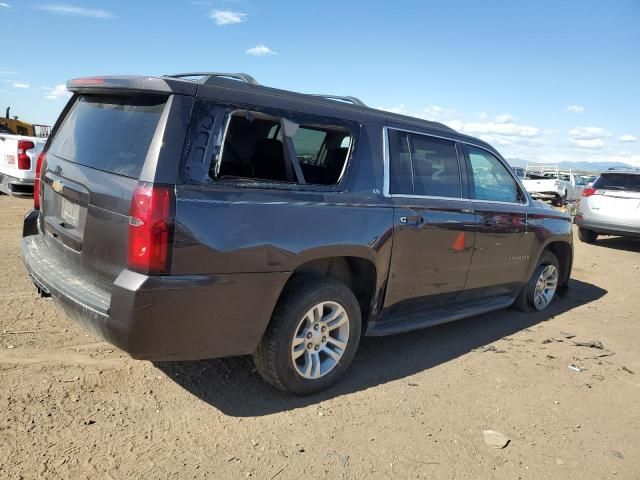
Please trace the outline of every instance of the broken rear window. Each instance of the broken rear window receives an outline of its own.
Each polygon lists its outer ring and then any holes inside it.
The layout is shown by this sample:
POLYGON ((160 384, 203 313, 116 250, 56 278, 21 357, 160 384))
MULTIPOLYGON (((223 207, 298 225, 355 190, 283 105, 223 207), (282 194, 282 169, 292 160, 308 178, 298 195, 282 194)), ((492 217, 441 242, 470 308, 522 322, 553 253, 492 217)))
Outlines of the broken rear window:
POLYGON ((211 179, 250 179, 274 182, 301 183, 320 185, 335 185, 342 177, 353 140, 353 134, 346 126, 337 125, 296 123, 266 113, 243 110, 236 110, 230 114, 227 125, 220 156, 212 165, 210 175, 211 179), (290 137, 291 143, 287 143, 283 126, 286 120, 291 129, 290 137))

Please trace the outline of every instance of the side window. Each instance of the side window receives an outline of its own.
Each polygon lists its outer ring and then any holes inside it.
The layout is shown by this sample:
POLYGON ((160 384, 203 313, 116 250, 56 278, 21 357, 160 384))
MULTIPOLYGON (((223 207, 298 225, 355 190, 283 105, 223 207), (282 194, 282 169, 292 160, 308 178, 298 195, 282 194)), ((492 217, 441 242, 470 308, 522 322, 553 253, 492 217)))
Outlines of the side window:
POLYGON ((454 142, 422 135, 410 134, 411 160, 413 168, 414 194, 417 195, 459 198, 463 195, 457 154, 454 142))
POLYGON ((520 197, 517 184, 505 166, 492 154, 484 150, 471 146, 467 146, 473 182, 471 189, 473 198, 480 200, 497 201, 515 203, 519 203, 520 197))
POLYGON ((389 164, 389 193, 394 194, 413 194, 413 181, 411 167, 411 162, 409 150, 408 137, 406 133, 395 130, 388 130, 389 153, 390 155, 389 164))
POLYGON ((288 148, 283 135, 283 118, 265 113, 243 110, 231 112, 222 145, 221 157, 211 165, 210 179, 250 179, 294 183, 298 181, 296 158, 305 183, 319 185, 333 185, 338 182, 345 166, 353 134, 349 129, 340 125, 327 125, 301 124, 289 119, 289 123, 295 125, 295 132, 291 138, 292 148, 288 148))

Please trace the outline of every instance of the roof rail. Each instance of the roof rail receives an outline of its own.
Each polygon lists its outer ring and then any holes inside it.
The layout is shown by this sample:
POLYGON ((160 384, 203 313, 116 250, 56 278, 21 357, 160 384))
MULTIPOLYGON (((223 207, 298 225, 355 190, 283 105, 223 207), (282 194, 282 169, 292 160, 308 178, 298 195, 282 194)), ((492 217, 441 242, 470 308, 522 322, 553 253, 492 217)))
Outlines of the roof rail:
POLYGON ((366 107, 367 105, 359 99, 355 97, 351 96, 328 95, 322 94, 309 94, 312 96, 319 97, 331 100, 335 100, 350 103, 357 106, 366 107))
POLYGON ((208 84, 211 79, 218 78, 228 78, 241 81, 253 85, 260 85, 255 78, 248 74, 242 73, 209 72, 194 72, 192 73, 184 73, 178 74, 166 75, 166 77, 176 78, 195 77, 205 77, 202 83, 208 84))

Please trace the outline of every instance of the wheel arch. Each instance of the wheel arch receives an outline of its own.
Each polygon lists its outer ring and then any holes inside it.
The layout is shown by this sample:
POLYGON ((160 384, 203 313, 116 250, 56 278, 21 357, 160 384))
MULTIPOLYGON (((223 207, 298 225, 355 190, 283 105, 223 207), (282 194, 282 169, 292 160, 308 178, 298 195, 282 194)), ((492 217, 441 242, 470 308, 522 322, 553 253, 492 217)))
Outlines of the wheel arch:
POLYGON ((554 254, 558 261, 560 270, 559 286, 564 287, 568 284, 571 274, 573 259, 573 248, 571 244, 565 241, 557 240, 548 243, 541 251, 539 259, 546 250, 554 254))
POLYGON ((355 295, 360 306, 362 317, 362 331, 366 331, 368 322, 376 312, 381 290, 378 279, 378 270, 373 261, 367 258, 356 256, 329 256, 331 257, 316 258, 302 263, 295 267, 283 288, 283 292, 294 277, 302 275, 315 275, 333 279, 344 283, 355 295))

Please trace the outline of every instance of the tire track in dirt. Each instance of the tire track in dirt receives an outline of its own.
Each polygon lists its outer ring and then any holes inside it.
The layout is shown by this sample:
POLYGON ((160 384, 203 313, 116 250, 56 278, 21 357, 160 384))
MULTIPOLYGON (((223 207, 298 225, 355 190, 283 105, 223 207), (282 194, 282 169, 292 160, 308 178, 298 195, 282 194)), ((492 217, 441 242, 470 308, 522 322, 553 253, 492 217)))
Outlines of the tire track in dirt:
POLYGON ((45 364, 68 365, 76 367, 85 367, 89 366, 114 369, 125 366, 127 359, 125 358, 108 359, 96 358, 75 352, 66 352, 62 351, 52 352, 43 352, 19 350, 14 353, 13 351, 0 351, 0 364, 26 365, 45 364))

